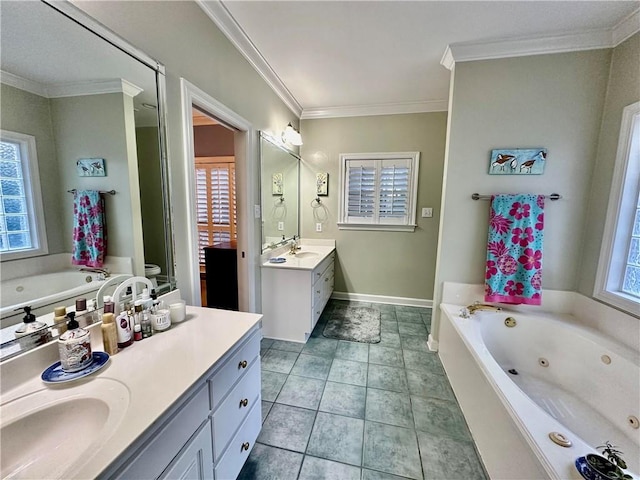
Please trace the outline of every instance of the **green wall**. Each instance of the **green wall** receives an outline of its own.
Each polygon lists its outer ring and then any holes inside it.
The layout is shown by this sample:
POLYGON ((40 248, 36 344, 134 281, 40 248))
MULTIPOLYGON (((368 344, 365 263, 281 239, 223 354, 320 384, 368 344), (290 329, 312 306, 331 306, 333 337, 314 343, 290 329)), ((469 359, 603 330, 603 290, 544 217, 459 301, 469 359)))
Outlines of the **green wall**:
POLYGON ((433 290, 444 155, 445 135, 447 116, 446 112, 303 120, 300 125, 304 143, 301 149, 301 238, 327 238, 336 239, 337 248, 335 290, 341 292, 430 300, 433 290), (361 231, 338 230, 336 223, 339 215, 339 153, 394 152, 400 151, 420 151, 420 157, 417 206, 417 229, 413 232, 361 231), (316 233, 314 215, 310 203, 316 197, 315 172, 329 172, 329 196, 321 199, 327 209, 328 219, 324 224, 322 233, 316 233), (420 218, 420 207, 433 207, 434 218, 420 218))
MULTIPOLYGON (((483 194, 527 192, 548 194, 556 192, 564 197, 556 202, 547 201, 545 208, 545 231, 543 288, 575 291, 578 284, 585 224, 589 217, 587 208, 611 58, 611 49, 460 63, 455 65, 448 137, 448 157, 446 161, 443 200, 443 215, 434 301, 440 303, 442 281, 482 284, 484 280, 489 203, 485 201, 472 201, 470 195, 475 192, 483 194), (487 175, 491 149, 508 147, 547 147, 548 153, 544 174, 535 176, 487 175)), ((439 313, 436 309, 433 335, 437 339, 439 313)))
POLYGON ((588 296, 593 295, 604 226, 616 156, 623 108, 640 100, 640 33, 637 33, 613 49, 608 85, 602 118, 602 124, 599 134, 597 154, 593 172, 587 210, 590 216, 584 226, 584 248, 580 262, 580 271, 577 289, 579 293, 588 296))

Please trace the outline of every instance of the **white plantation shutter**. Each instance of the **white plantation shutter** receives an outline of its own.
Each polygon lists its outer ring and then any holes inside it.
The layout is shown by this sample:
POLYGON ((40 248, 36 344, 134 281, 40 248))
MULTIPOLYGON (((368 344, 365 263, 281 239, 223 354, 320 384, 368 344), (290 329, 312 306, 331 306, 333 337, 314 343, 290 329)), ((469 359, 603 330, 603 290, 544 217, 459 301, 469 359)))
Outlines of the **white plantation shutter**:
POLYGON ((204 247, 211 246, 237 239, 236 230, 237 223, 236 212, 235 165, 232 161, 234 157, 196 157, 196 194, 198 233, 199 257, 200 264, 204 266, 204 247))
POLYGON ((375 211, 376 189, 376 171, 374 166, 366 164, 362 162, 350 162, 347 167, 347 218, 361 222, 370 221, 373 219, 375 211))
POLYGON ((340 154, 341 164, 340 178, 341 188, 341 207, 339 227, 347 229, 373 229, 414 230, 415 217, 419 152, 407 153, 359 154, 340 154))

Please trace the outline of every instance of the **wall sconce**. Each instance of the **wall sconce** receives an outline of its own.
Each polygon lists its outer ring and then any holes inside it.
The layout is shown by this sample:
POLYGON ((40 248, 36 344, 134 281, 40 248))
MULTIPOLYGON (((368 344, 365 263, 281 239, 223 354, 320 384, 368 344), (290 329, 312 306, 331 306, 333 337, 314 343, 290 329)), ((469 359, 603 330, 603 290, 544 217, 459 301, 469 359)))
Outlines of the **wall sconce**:
POLYGON ((299 146, 303 144, 301 136, 299 132, 293 127, 290 122, 285 129, 282 134, 282 141, 291 145, 295 146, 299 146))

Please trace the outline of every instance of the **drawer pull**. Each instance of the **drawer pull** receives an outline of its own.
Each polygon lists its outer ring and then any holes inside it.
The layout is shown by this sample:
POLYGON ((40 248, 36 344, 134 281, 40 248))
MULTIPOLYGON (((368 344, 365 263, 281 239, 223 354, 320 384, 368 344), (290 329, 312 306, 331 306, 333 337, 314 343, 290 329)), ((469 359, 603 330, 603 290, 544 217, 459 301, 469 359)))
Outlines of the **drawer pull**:
POLYGON ((248 364, 246 360, 242 360, 244 361, 239 362, 238 368, 240 369, 241 368, 243 369, 247 367, 248 364))
POLYGON ((327 276, 324 281, 327 282, 329 279, 327 276))
POLYGON ((246 398, 241 400, 240 401, 240 407, 247 407, 248 403, 248 399, 246 398))
POLYGON ((321 273, 316 273, 317 276, 321 276, 321 273))
POLYGON ((320 290, 317 290, 316 293, 319 294, 320 294, 320 290))
POLYGON ((241 451, 246 451, 248 450, 250 446, 249 442, 246 442, 241 445, 241 451))

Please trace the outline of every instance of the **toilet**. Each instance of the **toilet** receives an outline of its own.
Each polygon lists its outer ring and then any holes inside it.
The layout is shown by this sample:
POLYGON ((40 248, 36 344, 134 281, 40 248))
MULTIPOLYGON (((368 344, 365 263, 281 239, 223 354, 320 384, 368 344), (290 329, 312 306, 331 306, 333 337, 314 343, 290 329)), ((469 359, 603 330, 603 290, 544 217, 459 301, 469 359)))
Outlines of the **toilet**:
POLYGON ((161 273, 161 269, 158 265, 152 264, 145 264, 145 277, 147 277, 151 282, 154 288, 157 288, 158 284, 157 283, 156 276, 160 274, 161 273))

